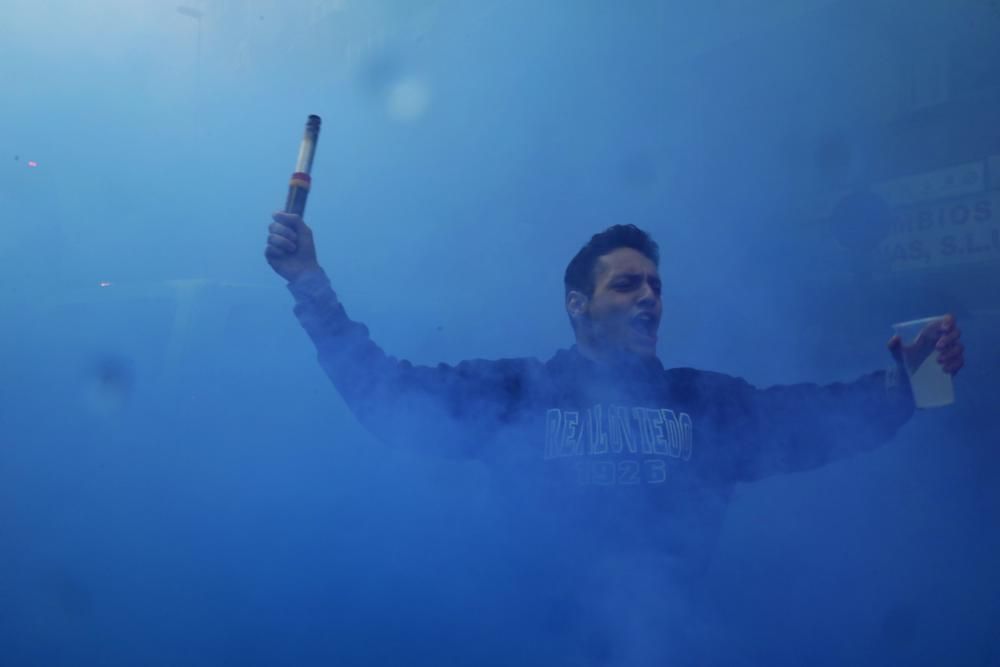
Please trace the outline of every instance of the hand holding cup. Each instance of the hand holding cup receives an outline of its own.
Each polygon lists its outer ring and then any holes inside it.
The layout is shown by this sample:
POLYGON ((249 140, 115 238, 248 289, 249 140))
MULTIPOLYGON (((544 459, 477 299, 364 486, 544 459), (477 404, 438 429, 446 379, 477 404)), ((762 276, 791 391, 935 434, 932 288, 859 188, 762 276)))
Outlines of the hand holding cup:
POLYGON ((913 392, 917 407, 932 407, 949 404, 954 401, 952 378, 964 365, 964 346, 959 340, 961 333, 952 314, 921 319, 892 325, 897 333, 888 341, 888 347, 897 361, 907 372, 913 392))

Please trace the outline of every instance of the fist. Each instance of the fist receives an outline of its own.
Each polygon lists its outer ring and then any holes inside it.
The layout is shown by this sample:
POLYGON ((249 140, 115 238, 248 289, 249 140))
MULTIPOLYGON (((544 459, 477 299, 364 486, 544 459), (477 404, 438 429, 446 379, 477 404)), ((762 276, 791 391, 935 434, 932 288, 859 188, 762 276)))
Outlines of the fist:
POLYGON ((290 283, 305 272, 319 269, 312 232, 299 215, 281 212, 277 212, 272 215, 273 221, 269 226, 265 256, 272 269, 290 283))

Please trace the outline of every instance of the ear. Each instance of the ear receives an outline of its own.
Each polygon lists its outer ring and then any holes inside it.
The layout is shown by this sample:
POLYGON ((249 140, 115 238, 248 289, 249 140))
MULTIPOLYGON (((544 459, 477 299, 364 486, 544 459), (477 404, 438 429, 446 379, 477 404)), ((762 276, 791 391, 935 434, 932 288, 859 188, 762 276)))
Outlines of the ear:
POLYGON ((588 297, 583 292, 572 290, 567 294, 566 301, 566 309, 571 318, 574 320, 584 315, 589 301, 588 297))

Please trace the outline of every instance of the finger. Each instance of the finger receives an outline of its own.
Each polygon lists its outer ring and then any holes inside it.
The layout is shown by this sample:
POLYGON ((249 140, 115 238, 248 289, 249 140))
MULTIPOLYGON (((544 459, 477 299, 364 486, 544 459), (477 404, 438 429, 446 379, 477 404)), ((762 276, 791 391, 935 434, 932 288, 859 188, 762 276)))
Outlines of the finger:
POLYGON ((947 359, 938 359, 937 362, 942 368, 947 370, 948 368, 953 367, 957 365, 963 365, 964 361, 962 357, 960 356, 947 359))
POLYGON ((903 347, 901 338, 897 335, 893 335, 888 341, 887 346, 894 360, 898 364, 903 364, 903 347))
POLYGON ((282 236, 293 242, 296 242, 298 238, 296 231, 292 228, 280 222, 274 222, 269 225, 268 229, 270 233, 282 236))
POLYGON ((961 362, 956 362, 958 363, 953 363, 943 366, 943 370, 947 373, 953 375, 957 373, 965 364, 961 362))
POLYGON ((957 343, 955 345, 940 352, 938 358, 940 363, 945 363, 964 357, 964 345, 957 343))
POLYGON ((283 224, 297 231, 303 226, 304 221, 300 215, 280 211, 272 213, 272 219, 276 222, 283 224))
POLYGON ((936 344, 936 347, 941 348, 949 347, 951 345, 961 337, 961 331, 956 327, 940 337, 936 344))
POLYGON ((272 245, 266 245, 264 254, 266 259, 270 262, 288 259, 291 254, 284 250, 272 245))
POLYGON ((293 242, 279 235, 270 234, 267 241, 269 248, 273 248, 284 253, 295 253, 297 249, 297 245, 293 242))
POLYGON ((944 331, 948 331, 955 327, 955 318, 953 314, 948 313, 941 318, 940 325, 940 330, 944 331))

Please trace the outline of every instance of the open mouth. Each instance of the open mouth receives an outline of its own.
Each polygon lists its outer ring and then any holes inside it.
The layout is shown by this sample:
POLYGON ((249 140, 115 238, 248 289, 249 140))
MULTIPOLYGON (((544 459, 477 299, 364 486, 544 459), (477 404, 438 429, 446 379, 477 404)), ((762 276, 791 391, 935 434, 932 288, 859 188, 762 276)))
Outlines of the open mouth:
POLYGON ((633 330, 642 335, 649 338, 655 338, 658 326, 658 320, 651 313, 642 313, 631 319, 631 326, 633 330))

